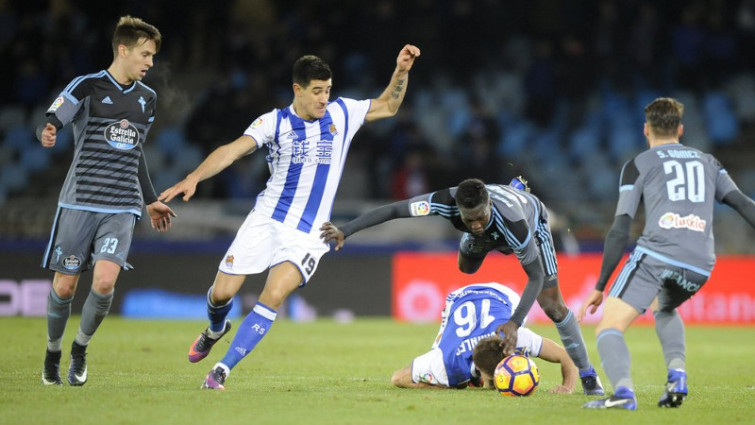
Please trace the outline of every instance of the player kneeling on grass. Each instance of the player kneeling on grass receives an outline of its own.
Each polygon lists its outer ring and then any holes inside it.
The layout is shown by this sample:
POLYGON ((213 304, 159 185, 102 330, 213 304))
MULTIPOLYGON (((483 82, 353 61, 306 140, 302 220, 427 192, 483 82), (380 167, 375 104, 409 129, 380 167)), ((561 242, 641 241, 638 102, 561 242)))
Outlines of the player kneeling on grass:
MULTIPOLYGON (((392 379, 393 385, 404 388, 465 388, 469 386, 482 386, 493 389, 493 377, 495 366, 505 357, 501 347, 502 339, 496 335, 496 328, 507 321, 519 303, 520 297, 511 289, 498 283, 479 283, 465 286, 450 293, 446 298, 446 306, 442 312, 440 329, 430 351, 414 359, 411 365, 394 372, 392 379)), ((572 393, 578 376, 578 370, 564 348, 548 338, 543 337, 524 327, 517 329, 517 350, 550 362, 562 364, 562 384, 552 389, 553 393, 572 393)))

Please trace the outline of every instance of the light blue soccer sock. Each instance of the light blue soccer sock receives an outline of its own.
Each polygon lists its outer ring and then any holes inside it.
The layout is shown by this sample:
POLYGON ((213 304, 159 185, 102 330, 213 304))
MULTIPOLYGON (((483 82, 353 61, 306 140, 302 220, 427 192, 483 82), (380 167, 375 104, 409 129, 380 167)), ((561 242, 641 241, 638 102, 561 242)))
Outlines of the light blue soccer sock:
POLYGON ((224 357, 220 362, 230 370, 243 359, 246 355, 250 353, 266 334, 275 320, 277 315, 276 311, 258 302, 242 322, 229 348, 224 357))
POLYGON ((210 331, 217 334, 221 333, 225 328, 225 320, 233 305, 233 297, 226 304, 219 306, 212 305, 211 294, 214 286, 208 290, 207 297, 207 312, 210 323, 210 331))
POLYGON ((90 340, 104 319, 108 315, 114 296, 114 290, 107 294, 100 294, 91 289, 82 309, 81 318, 81 322, 75 339, 76 343, 83 346, 87 346, 90 340))
POLYGON ((623 333, 617 329, 612 328, 601 331, 597 338, 597 346, 602 362, 602 367, 611 382, 615 392, 621 387, 632 391, 634 389, 630 371, 631 360, 628 348, 623 333))
POLYGON ((48 332, 47 345, 47 349, 52 352, 60 352, 63 335, 66 327, 67 321, 71 314, 71 305, 73 297, 61 299, 52 289, 48 295, 47 306, 47 326, 48 332))
POLYGON ((686 352, 685 343, 685 329, 683 321, 677 311, 674 310, 670 312, 665 312, 659 311, 654 313, 656 333, 661 344, 666 364, 669 370, 676 369, 685 369, 686 352))
POLYGON ((588 356, 585 343, 580 329, 576 319, 570 308, 566 316, 561 322, 556 323, 557 329, 563 344, 568 354, 578 368, 581 373, 587 375, 595 375, 594 370, 591 365, 588 356))

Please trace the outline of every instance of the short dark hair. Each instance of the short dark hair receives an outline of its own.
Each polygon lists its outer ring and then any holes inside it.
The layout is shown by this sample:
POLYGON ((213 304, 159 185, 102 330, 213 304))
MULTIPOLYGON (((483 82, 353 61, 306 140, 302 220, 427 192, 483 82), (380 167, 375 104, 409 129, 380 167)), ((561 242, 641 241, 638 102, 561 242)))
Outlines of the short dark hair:
POLYGON ((312 55, 305 55, 300 58, 294 63, 293 70, 293 82, 303 87, 307 87, 312 80, 320 80, 325 81, 332 78, 332 72, 328 64, 319 57, 312 55))
POLYGON ((156 51, 159 52, 162 39, 160 31, 154 26, 145 22, 141 19, 127 15, 120 18, 117 24, 113 35, 112 46, 114 57, 118 55, 118 46, 122 44, 131 50, 141 39, 152 40, 155 42, 156 51))
POLYGON ((478 369, 491 377, 494 376, 495 368, 505 356, 500 346, 501 338, 494 336, 492 336, 479 341, 473 350, 473 362, 478 369))
POLYGON ((663 137, 676 136, 680 125, 684 110, 683 104, 675 99, 667 97, 662 97, 654 100, 646 106, 644 110, 647 123, 655 135, 663 137))
POLYGON ((489 195, 484 183, 478 179, 473 178, 471 179, 467 179, 463 181, 458 185, 455 197, 457 205, 464 208, 474 208, 488 201, 489 195))

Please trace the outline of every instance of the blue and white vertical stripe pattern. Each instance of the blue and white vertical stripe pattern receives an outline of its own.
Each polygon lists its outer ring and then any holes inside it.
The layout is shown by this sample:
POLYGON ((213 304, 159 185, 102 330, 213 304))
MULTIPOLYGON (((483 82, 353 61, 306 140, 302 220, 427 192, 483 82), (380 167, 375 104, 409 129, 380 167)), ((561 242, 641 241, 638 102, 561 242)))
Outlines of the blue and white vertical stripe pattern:
POLYGON ((355 133, 362 126, 371 101, 340 98, 329 104, 323 118, 313 121, 304 120, 295 114, 292 106, 281 110, 277 109, 263 115, 248 127, 244 134, 254 138, 259 147, 266 146, 268 150, 267 159, 271 173, 265 190, 258 195, 254 210, 308 234, 319 233, 320 224, 329 220, 336 193, 343 171, 348 150, 355 133))

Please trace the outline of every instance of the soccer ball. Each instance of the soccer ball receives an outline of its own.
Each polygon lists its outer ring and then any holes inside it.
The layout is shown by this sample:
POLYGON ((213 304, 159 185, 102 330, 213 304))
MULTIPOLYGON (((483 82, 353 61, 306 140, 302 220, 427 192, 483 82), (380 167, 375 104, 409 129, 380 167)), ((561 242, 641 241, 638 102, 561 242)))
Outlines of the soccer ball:
POLYGON ((494 385, 501 395, 506 396, 530 396, 536 389, 540 380, 540 375, 538 367, 533 360, 528 357, 518 354, 514 354, 503 359, 496 367, 494 374, 494 385))

